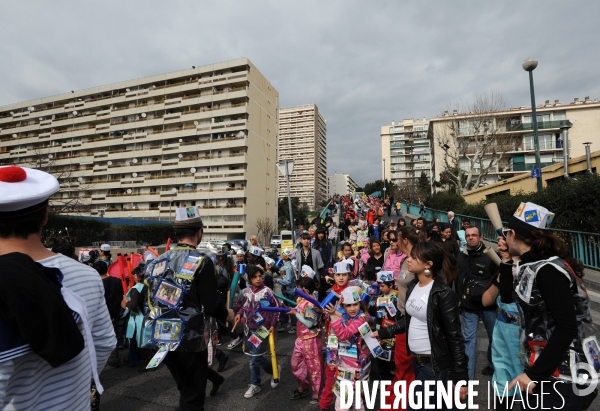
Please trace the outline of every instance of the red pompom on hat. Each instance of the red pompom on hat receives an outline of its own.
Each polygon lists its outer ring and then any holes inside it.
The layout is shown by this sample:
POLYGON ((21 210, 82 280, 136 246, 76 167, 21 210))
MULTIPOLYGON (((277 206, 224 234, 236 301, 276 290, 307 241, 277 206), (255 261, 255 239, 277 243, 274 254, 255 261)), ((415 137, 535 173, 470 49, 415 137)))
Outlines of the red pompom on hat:
POLYGON ((24 181, 27 177, 27 173, 23 168, 15 166, 7 166, 9 167, 0 168, 0 182, 12 183, 24 181))
POLYGON ((14 214, 18 214, 29 208, 44 205, 51 195, 57 192, 59 188, 59 183, 55 177, 43 171, 23 167, 11 166, 0 166, 0 218, 7 218, 14 214))

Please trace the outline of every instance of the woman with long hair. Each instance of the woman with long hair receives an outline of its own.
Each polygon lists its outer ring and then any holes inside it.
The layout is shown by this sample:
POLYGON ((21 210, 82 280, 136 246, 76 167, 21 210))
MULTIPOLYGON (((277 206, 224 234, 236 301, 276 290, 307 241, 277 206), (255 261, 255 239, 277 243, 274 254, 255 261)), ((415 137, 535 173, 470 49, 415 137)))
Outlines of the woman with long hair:
POLYGON ((441 228, 441 236, 442 246, 444 250, 449 254, 447 255, 453 255, 456 259, 460 251, 457 240, 452 236, 452 231, 450 225, 446 224, 447 223, 442 223, 441 228))
POLYGON ((545 229, 555 216, 545 208, 532 203, 521 203, 504 232, 509 254, 521 258, 516 265, 513 283, 513 294, 521 319, 520 339, 521 343, 520 358, 524 372, 512 380, 509 390, 518 384, 521 391, 527 394, 529 403, 535 403, 535 398, 544 398, 544 407, 559 409, 568 403, 569 409, 585 409, 595 396, 581 394, 580 389, 573 381, 582 381, 581 374, 589 374, 578 365, 585 362, 593 369, 594 363, 589 361, 589 349, 595 340, 587 340, 583 326, 592 322, 587 292, 581 280, 583 276, 583 265, 573 258, 562 240, 545 229))
MULTIPOLYGON (((407 344, 407 353, 412 355, 415 379, 421 381, 441 381, 445 383, 451 380, 455 383, 468 381, 468 359, 465 352, 465 346, 462 334, 457 294, 447 285, 456 277, 456 267, 437 242, 420 242, 414 245, 407 260, 407 269, 418 277, 409 283, 406 296, 406 315, 394 324, 379 330, 377 334, 382 339, 388 339, 405 331, 407 344)), ((467 395, 467 388, 463 386, 460 390, 460 399, 464 400, 467 395)), ((422 385, 415 390, 415 395, 422 395, 422 385)), ((433 398, 437 398, 434 393, 433 398)))
POLYGON ((388 231, 388 238, 390 243, 390 247, 386 250, 385 255, 383 267, 382 269, 386 271, 394 271, 394 281, 398 278, 399 273, 402 262, 407 256, 400 250, 399 245, 397 241, 397 231, 388 231))

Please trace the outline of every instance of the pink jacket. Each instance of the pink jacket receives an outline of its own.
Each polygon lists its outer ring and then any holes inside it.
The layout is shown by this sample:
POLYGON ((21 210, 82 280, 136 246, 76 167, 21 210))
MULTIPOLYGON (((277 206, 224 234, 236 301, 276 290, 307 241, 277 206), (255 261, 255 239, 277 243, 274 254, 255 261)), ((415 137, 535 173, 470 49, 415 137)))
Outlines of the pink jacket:
POLYGON ((346 356, 338 355, 338 366, 348 366, 359 369, 362 368, 361 361, 365 364, 369 356, 370 352, 367 346, 363 341, 358 330, 360 326, 366 322, 366 318, 364 313, 346 321, 342 319, 337 319, 330 324, 334 331, 337 337, 339 342, 351 342, 355 336, 357 337, 355 343, 358 348, 359 354, 358 360, 346 356))
POLYGON ((397 253, 388 248, 385 255, 384 264, 381 270, 389 271, 393 271, 394 275, 394 281, 398 278, 400 272, 400 268, 404 260, 407 256, 402 252, 397 253))

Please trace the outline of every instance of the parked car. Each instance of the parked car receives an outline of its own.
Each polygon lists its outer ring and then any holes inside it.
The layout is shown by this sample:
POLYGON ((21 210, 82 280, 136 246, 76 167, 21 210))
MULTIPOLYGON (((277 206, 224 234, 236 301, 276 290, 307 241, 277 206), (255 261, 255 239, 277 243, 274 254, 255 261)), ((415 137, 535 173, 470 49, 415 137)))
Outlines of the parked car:
POLYGON ((280 248, 281 246, 282 236, 280 235, 272 235, 271 237, 271 241, 270 243, 271 247, 276 248, 280 248))

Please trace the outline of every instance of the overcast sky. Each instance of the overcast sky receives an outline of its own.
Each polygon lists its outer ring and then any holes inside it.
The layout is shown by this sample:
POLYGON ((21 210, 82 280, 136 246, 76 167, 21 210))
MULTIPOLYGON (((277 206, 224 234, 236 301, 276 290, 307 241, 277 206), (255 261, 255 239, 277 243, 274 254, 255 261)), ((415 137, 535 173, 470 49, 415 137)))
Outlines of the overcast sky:
POLYGON ((520 64, 532 55, 541 61, 534 73, 537 103, 549 99, 569 103, 576 97, 600 98, 600 1, 408 1, 392 0, 212 1, 43 1, 11 0, 0 4, 0 105, 188 68, 247 56, 280 93, 280 106, 316 103, 327 121, 328 172, 347 172, 361 184, 381 178, 381 156, 380 127, 394 120, 437 116, 450 103, 460 100, 467 105, 477 92, 501 90, 509 106, 530 106, 528 79, 520 64))

